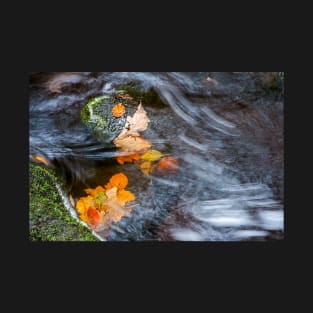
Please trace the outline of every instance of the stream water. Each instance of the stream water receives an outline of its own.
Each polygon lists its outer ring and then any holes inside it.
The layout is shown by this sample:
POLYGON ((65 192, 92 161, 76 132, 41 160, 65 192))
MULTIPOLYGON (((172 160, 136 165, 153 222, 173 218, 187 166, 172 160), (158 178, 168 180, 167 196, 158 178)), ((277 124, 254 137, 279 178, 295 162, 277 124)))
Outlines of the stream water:
POLYGON ((30 76, 29 121, 29 153, 31 163, 33 154, 43 156, 66 182, 64 193, 66 197, 71 196, 75 200, 84 195, 84 188, 94 188, 107 182, 112 175, 122 171, 129 179, 128 189, 136 195, 136 201, 129 217, 122 218, 120 222, 112 224, 109 234, 98 234, 107 240, 217 241, 275 240, 284 238, 284 135, 283 131, 284 99, 283 76, 279 74, 246 72, 150 72, 73 72, 61 73, 33 72, 30 76), (152 142, 154 149, 173 156, 179 161, 179 168, 174 174, 145 176, 134 164, 118 165, 115 159, 116 149, 112 142, 103 143, 80 121, 80 110, 90 98, 106 94, 114 94, 115 88, 133 82, 143 90, 153 90, 163 102, 142 103, 151 121, 143 136, 152 142))

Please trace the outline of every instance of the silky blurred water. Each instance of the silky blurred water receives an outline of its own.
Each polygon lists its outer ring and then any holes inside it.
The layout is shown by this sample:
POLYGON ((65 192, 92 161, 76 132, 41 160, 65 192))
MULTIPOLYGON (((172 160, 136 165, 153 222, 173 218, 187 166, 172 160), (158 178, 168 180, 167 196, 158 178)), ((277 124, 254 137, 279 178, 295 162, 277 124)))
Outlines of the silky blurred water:
POLYGON ((129 188, 137 198, 130 216, 111 226, 110 233, 100 234, 108 240, 214 241, 275 240, 284 238, 284 167, 284 143, 283 124, 284 100, 283 76, 270 73, 236 72, 193 72, 183 73, 101 72, 51 73, 37 72, 30 74, 29 128, 30 157, 35 154, 44 156, 52 167, 66 180, 65 197, 71 195, 74 200, 85 195, 83 189, 104 185, 113 174, 123 171, 129 178, 129 188), (153 90, 162 100, 164 104, 142 103, 151 121, 147 130, 142 135, 153 143, 153 148, 178 159, 179 171, 162 176, 158 175, 144 176, 134 164, 118 165, 115 159, 117 152, 112 142, 103 142, 80 122, 80 109, 92 97, 114 93, 117 86, 134 83, 143 90, 153 90))

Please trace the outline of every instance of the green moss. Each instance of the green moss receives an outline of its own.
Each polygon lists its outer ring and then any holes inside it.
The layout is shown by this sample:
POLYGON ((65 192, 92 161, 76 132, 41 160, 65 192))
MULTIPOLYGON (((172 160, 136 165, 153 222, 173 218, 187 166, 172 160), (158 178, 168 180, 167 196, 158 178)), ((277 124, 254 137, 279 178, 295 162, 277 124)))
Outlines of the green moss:
POLYGON ((55 175, 53 170, 42 167, 42 166, 30 164, 29 169, 29 239, 32 241, 99 241, 90 231, 71 216, 70 213, 63 203, 60 195, 54 184, 57 183, 61 183, 55 175))
POLYGON ((102 96, 100 97, 92 98, 83 106, 80 112, 81 120, 89 129, 96 133, 101 141, 105 142, 109 142, 115 138, 121 131, 126 121, 125 113, 122 117, 116 118, 112 115, 112 109, 115 104, 113 98, 108 96, 102 96))
POLYGON ((108 107, 111 102, 112 104, 112 100, 110 97, 106 96, 101 96, 99 97, 91 98, 81 110, 80 116, 82 121, 85 125, 89 125, 92 120, 95 124, 94 127, 102 129, 102 130, 108 127, 109 122, 108 117, 108 107))

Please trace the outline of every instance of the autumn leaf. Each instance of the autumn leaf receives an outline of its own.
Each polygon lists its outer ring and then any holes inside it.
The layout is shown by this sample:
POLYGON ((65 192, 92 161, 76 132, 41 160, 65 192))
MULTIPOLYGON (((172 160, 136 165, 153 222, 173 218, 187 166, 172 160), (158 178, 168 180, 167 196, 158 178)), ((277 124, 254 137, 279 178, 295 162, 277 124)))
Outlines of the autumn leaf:
POLYGON ((125 106, 121 103, 119 103, 115 105, 112 109, 112 115, 117 118, 122 116, 125 112, 125 106))
POLYGON ((112 188, 107 190, 106 194, 108 198, 105 204, 105 211, 107 212, 108 216, 109 219, 115 222, 118 222, 123 216, 127 216, 130 212, 132 208, 125 207, 125 203, 129 201, 135 200, 135 196, 130 192, 128 192, 124 190, 118 190, 116 186, 112 188))
POLYGON ((148 151, 144 154, 141 156, 141 160, 142 159, 146 161, 156 161, 162 157, 163 156, 165 156, 162 153, 156 150, 150 150, 148 151))
POLYGON ((131 136, 140 136, 139 132, 145 131, 147 128, 150 121, 145 110, 144 109, 141 103, 140 103, 136 111, 132 117, 131 116, 127 116, 126 122, 120 134, 116 139, 120 140, 126 137, 131 136))
POLYGON ((92 196, 88 196, 86 197, 82 197, 77 201, 76 206, 77 211, 81 214, 84 214, 88 207, 94 206, 93 205, 93 198, 92 196))
POLYGON ((151 162, 147 161, 145 162, 143 162, 140 166, 140 168, 143 174, 148 175, 149 175, 151 166, 151 162))
POLYGON ((176 158, 172 157, 168 156, 170 157, 164 157, 158 162, 157 166, 157 170, 162 173, 173 172, 175 172, 178 168, 179 167, 178 162, 176 158))
POLYGON ((89 188, 84 190, 86 193, 92 196, 96 196, 95 195, 100 192, 105 192, 105 190, 102 186, 98 186, 94 189, 89 188))
POLYGON ((36 155, 32 155, 32 157, 35 161, 40 162, 46 165, 47 166, 49 166, 49 163, 47 159, 42 156, 36 155))
POLYGON ((132 201, 136 199, 136 197, 129 191, 127 191, 123 189, 122 190, 118 190, 117 195, 117 196, 121 201, 126 202, 132 201))
POLYGON ((100 215, 98 211, 92 207, 89 207, 87 211, 87 215, 89 220, 93 225, 97 225, 99 223, 100 215))
POLYGON ((144 161, 146 162, 141 163, 140 168, 143 174, 147 175, 152 174, 156 167, 156 164, 152 162, 148 161, 144 161))
MULTIPOLYGON (((119 189, 123 189, 127 186, 128 182, 128 180, 127 176, 122 173, 120 173, 113 175, 110 179, 108 184, 105 185, 106 190, 107 189, 110 189, 114 187, 116 187, 119 189)), ((108 194, 107 196, 109 197, 108 194)), ((107 194, 107 191, 106 192, 107 194)))
POLYGON ((107 198, 106 193, 102 191, 95 194, 94 199, 94 203, 97 208, 101 208, 107 198))
POLYGON ((131 211, 131 207, 126 207, 126 203, 136 199, 135 195, 124 189, 128 183, 128 177, 122 173, 119 173, 112 176, 104 189, 102 186, 98 186, 94 189, 90 188, 84 190, 88 195, 85 197, 81 197, 77 202, 75 206, 79 214, 79 217, 93 228, 94 230, 99 231, 102 229, 107 228, 111 221, 118 222, 123 216, 128 216, 131 211))
POLYGON ((117 162, 122 165, 122 164, 127 163, 131 163, 135 160, 139 160, 140 158, 140 154, 136 153, 137 154, 132 154, 121 156, 116 157, 117 162))
POLYGON ((125 207, 118 198, 113 198, 115 199, 111 199, 109 203, 110 205, 107 211, 108 216, 109 220, 113 220, 111 221, 116 222, 120 221, 121 218, 125 216, 125 217, 128 216, 131 211, 131 208, 129 207, 125 207))
POLYGON ((151 142, 141 137, 137 136, 127 136, 129 137, 118 138, 118 137, 113 140, 114 144, 119 148, 126 152, 135 152, 139 153, 144 152, 150 148, 152 144, 151 143, 151 142))

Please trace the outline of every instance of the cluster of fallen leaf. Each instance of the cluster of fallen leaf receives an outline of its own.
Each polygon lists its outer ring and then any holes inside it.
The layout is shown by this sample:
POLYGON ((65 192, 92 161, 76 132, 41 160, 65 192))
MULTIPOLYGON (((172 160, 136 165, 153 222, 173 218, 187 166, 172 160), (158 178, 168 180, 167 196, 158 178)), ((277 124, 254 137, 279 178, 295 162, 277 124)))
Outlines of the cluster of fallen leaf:
MULTIPOLYGON (((167 156, 156 150, 150 149, 152 145, 151 142, 142 137, 140 133, 146 130, 150 121, 145 110, 140 103, 136 111, 133 116, 127 116, 125 124, 119 136, 112 141, 119 149, 119 156, 115 157, 119 164, 130 163, 135 162, 139 167, 144 175, 150 175, 155 169, 160 173, 175 172, 178 168, 178 161, 173 157, 167 156)), ((87 223, 94 229, 98 231, 108 226, 111 221, 118 222, 123 216, 128 216, 131 211, 131 206, 126 207, 126 203, 135 200, 135 196, 129 191, 124 190, 128 183, 128 179, 122 172, 111 177, 110 181, 104 187, 98 186, 94 189, 84 189, 88 195, 79 199, 76 204, 76 208, 79 213, 80 218, 87 223)), ((125 106, 121 103, 119 103, 112 108, 112 115, 117 118, 125 113, 125 106)))
POLYGON ((79 199, 75 205, 81 219, 87 223, 94 229, 98 231, 106 227, 111 221, 118 222, 123 217, 128 215, 132 208, 125 203, 135 200, 135 195, 124 189, 128 184, 128 177, 122 173, 119 173, 112 176, 109 181, 104 187, 98 186, 94 189, 89 188, 84 190, 88 195, 79 199))
POLYGON ((133 116, 127 116, 126 123, 123 128, 122 131, 118 137, 114 139, 113 143, 118 147, 121 154, 116 159, 119 164, 130 163, 135 162, 140 168, 145 175, 150 175, 156 168, 159 173, 173 172, 177 170, 178 166, 178 162, 174 157, 166 156, 159 151, 150 149, 152 145, 151 142, 140 136, 140 133, 146 130, 150 121, 145 110, 140 103, 136 111, 133 116), (160 161, 156 164, 159 159, 160 161))

